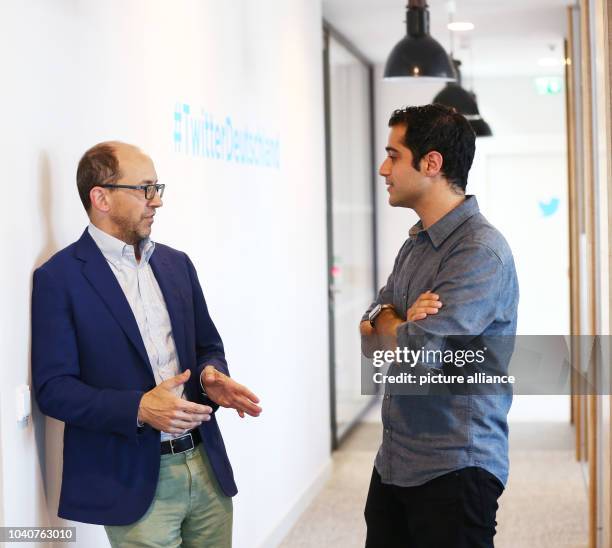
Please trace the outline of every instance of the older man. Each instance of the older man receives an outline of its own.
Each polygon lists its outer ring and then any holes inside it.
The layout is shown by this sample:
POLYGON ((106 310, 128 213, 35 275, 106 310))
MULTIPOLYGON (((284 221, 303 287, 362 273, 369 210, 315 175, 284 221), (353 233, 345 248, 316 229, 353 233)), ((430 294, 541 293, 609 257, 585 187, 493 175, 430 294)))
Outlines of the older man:
POLYGON ((77 189, 90 221, 79 240, 57 253, 34 273, 32 304, 32 369, 37 401, 42 412, 65 422, 63 479, 58 516, 73 520, 104 525, 112 546, 231 546, 232 512, 231 497, 238 492, 214 413, 219 406, 234 408, 241 415, 259 416, 258 397, 229 377, 222 341, 210 317, 193 264, 185 253, 154 242, 149 238, 155 214, 162 203, 164 184, 159 184, 152 160, 137 147, 119 142, 105 142, 90 148, 81 159, 77 171, 77 189))

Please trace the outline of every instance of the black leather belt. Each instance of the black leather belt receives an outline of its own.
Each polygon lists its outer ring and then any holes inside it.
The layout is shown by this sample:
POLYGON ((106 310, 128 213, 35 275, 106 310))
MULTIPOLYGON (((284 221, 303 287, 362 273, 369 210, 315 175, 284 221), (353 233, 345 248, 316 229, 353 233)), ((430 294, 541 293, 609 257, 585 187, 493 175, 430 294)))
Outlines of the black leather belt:
POLYGON ((161 442, 161 455, 168 454, 178 454, 195 448, 202 440, 198 429, 193 429, 184 435, 173 439, 161 442))

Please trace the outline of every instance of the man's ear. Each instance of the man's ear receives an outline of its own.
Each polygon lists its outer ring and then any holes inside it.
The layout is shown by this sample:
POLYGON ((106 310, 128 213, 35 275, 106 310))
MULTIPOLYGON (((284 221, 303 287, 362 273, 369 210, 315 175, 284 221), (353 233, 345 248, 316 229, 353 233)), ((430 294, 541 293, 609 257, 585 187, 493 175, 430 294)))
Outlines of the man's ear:
POLYGON ((439 152, 435 151, 431 151, 422 157, 421 163, 424 169, 424 174, 429 177, 435 177, 441 173, 443 164, 443 156, 439 152))
POLYGON ((100 187, 93 187, 90 191, 89 195, 93 209, 104 212, 108 212, 110 208, 108 193, 104 192, 104 189, 100 187))

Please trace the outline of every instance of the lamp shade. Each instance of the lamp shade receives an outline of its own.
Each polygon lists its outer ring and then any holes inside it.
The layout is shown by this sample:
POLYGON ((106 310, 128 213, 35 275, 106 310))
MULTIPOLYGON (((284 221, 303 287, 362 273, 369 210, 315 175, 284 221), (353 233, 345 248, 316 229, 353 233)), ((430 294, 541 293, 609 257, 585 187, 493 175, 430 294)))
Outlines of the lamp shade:
POLYGON ((456 83, 449 83, 434 97, 433 102, 456 108, 458 112, 464 115, 474 115, 479 113, 477 105, 472 95, 460 85, 456 83))
POLYGON ((468 120, 474 131, 477 137, 489 137, 493 135, 492 131, 488 123, 479 115, 476 119, 472 119, 468 118, 468 120))
POLYGON ((458 76, 449 56, 441 45, 429 35, 429 12, 425 3, 411 0, 406 12, 407 35, 395 45, 387 59, 384 71, 384 79, 421 79, 428 80, 433 79, 445 81, 455 81, 458 76))
POLYGON ((479 112, 476 97, 474 93, 466 90, 460 85, 461 80, 461 76, 459 68, 461 62, 453 60, 455 66, 459 77, 458 83, 450 82, 434 97, 433 102, 455 108, 458 112, 466 117, 475 132, 477 137, 492 136, 492 131, 490 127, 482 117, 479 112))

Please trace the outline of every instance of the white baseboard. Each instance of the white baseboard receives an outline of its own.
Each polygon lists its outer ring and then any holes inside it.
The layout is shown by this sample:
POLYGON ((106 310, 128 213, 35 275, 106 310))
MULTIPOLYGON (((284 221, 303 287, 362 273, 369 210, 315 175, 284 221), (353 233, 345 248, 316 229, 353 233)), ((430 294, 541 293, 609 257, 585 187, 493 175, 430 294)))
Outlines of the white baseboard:
POLYGON ((332 459, 330 458, 322 467, 312 482, 297 500, 273 530, 259 546, 259 548, 277 548, 298 520, 302 514, 320 491, 331 475, 332 463, 332 459))

